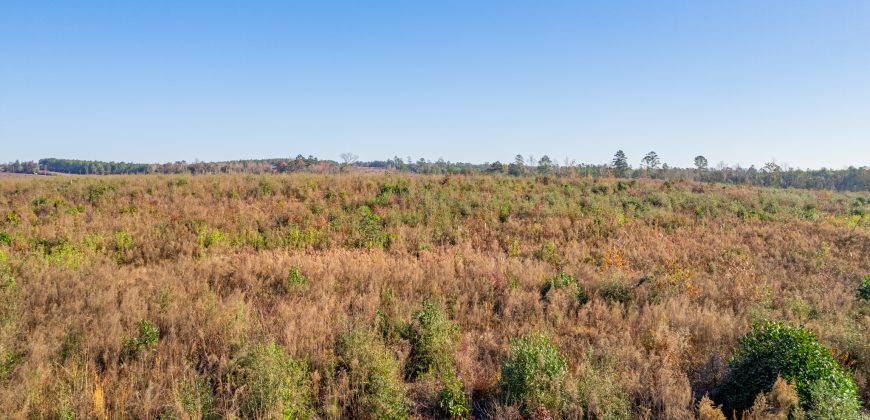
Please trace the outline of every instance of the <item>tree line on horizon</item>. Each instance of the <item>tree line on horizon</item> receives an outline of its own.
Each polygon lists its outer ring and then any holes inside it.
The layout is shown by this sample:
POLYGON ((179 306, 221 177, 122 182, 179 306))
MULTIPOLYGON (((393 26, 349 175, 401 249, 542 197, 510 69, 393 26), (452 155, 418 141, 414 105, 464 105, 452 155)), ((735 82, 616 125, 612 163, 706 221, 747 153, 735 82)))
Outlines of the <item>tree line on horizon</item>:
POLYGON ((351 167, 439 175, 468 175, 481 174, 519 176, 563 176, 637 178, 647 178, 671 181, 682 180, 787 188, 821 189, 843 191, 870 191, 870 166, 857 167, 851 166, 844 169, 796 169, 770 161, 759 167, 729 166, 723 163, 711 167, 707 158, 701 154, 694 158, 694 168, 673 167, 663 162, 655 151, 645 154, 637 167, 633 167, 622 150, 618 150, 611 161, 605 164, 586 164, 566 159, 562 164, 546 155, 537 160, 533 155, 524 156, 519 154, 509 163, 496 162, 480 164, 439 160, 433 161, 422 158, 415 161, 410 157, 358 162, 357 156, 351 153, 343 153, 340 161, 322 160, 310 155, 306 157, 300 154, 293 158, 235 160, 216 162, 190 162, 183 161, 155 164, 48 158, 24 162, 16 161, 0 165, 0 172, 32 174, 36 173, 47 174, 56 173, 90 175, 153 174, 200 174, 245 173, 255 174, 304 172, 327 174, 336 174, 348 171, 351 167))

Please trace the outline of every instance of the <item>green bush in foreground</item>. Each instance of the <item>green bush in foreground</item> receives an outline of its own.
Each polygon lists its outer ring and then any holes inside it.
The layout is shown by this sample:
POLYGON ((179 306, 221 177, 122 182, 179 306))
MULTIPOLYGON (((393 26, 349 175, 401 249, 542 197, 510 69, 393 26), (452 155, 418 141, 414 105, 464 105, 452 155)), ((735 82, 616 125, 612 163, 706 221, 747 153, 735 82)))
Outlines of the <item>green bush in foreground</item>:
POLYGON ((725 378, 719 389, 719 393, 729 410, 740 412, 751 407, 757 394, 769 391, 779 376, 795 384, 802 406, 811 418, 815 409, 824 410, 832 406, 845 407, 860 407, 856 385, 850 374, 841 367, 826 348, 820 344, 813 333, 803 328, 777 322, 764 322, 753 326, 752 330, 740 341, 725 378))
POLYGON ((507 404, 518 405, 524 415, 534 411, 541 407, 545 408, 552 414, 558 414, 562 409, 564 398, 564 384, 567 374, 567 361, 556 346, 546 335, 524 337, 511 341, 509 356, 503 364, 500 384, 502 400, 507 404))
POLYGON ((411 351, 406 366, 406 371, 409 377, 414 378, 426 373, 441 373, 453 368, 454 362, 454 351, 459 339, 459 331, 457 326, 449 320, 445 311, 440 305, 426 302, 421 310, 414 315, 408 329, 408 338, 411 345, 411 351))
POLYGON ((443 388, 438 395, 439 407, 445 417, 454 419, 461 418, 467 418, 470 413, 470 409, 461 379, 457 376, 452 369, 444 373, 442 381, 443 383, 443 388))
POLYGON ((405 389, 401 379, 401 369, 400 364, 391 351, 386 347, 376 333, 357 328, 340 337, 337 345, 338 369, 347 375, 350 383, 351 395, 347 405, 350 411, 349 416, 355 418, 402 419, 408 417, 405 389))
POLYGON ((858 289, 857 293, 859 298, 865 300, 870 301, 870 274, 866 275, 858 289))
POLYGON ((238 364, 232 368, 229 378, 236 386, 243 400, 242 413, 245 418, 264 418, 280 417, 288 419, 311 418, 313 414, 311 408, 310 382, 307 368, 304 362, 298 361, 287 355, 283 349, 273 343, 255 346, 239 359, 238 364))

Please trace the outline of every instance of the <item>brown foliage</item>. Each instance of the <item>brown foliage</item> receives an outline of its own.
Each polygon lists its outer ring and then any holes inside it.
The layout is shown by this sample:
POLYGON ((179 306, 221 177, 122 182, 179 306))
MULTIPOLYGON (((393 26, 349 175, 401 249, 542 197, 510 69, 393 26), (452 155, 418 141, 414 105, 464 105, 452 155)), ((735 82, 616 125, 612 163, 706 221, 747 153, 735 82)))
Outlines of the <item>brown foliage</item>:
MULTIPOLYGON (((856 281, 870 271, 870 227, 849 214, 854 194, 758 189, 677 183, 670 189, 655 181, 640 181, 628 191, 617 191, 614 180, 559 179, 546 185, 531 178, 451 177, 448 182, 425 176, 335 176, 298 174, 274 176, 182 176, 16 178, 0 180, 0 231, 1 275, 13 277, 15 285, 0 287, 0 373, 4 373, 0 402, 10 416, 53 417, 71 413, 83 417, 232 416, 241 413, 241 403, 225 372, 252 346, 274 342, 309 368, 313 409, 321 417, 341 416, 351 386, 336 368, 336 338, 354 325, 376 329, 379 310, 400 326, 406 324, 424 299, 439 299, 461 330, 455 365, 478 416, 512 416, 516 411, 497 404, 498 376, 511 338, 539 331, 550 335, 568 360, 574 379, 581 376, 589 349, 614 361, 607 369, 635 417, 670 418, 715 418, 712 402, 697 402, 719 382, 732 348, 754 320, 777 317, 807 325, 853 369, 866 401, 870 376, 870 313, 855 297, 856 281), (134 336, 139 320, 151 320, 161 333, 155 350, 124 358, 124 342, 134 336), (540 296, 546 280, 561 272, 571 275, 590 298, 584 305, 568 287, 540 296), (814 205, 815 217, 804 217, 808 203, 814 205)), ((387 344, 400 362, 408 356, 408 343, 398 337, 387 344)), ((409 408, 431 406, 433 397, 420 390, 409 408)), ((567 398, 565 413, 582 413, 583 402, 567 398)), ((781 393, 773 392, 765 401, 779 405, 781 393)))

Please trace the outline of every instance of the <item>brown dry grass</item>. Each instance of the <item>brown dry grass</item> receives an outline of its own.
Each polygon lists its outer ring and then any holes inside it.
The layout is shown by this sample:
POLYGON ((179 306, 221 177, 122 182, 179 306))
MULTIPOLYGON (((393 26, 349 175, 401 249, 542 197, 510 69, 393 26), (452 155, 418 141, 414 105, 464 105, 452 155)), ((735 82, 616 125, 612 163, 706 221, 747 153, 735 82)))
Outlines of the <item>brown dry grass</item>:
MULTIPOLYGON (((589 350, 608 359, 608 380, 626 396, 633 417, 686 418, 697 416, 698 401, 718 384, 736 341, 756 319, 783 319, 806 325, 855 373, 865 402, 870 396, 870 311, 854 295, 859 279, 870 272, 870 218, 853 213, 855 194, 773 190, 681 183, 637 182, 618 192, 617 180, 396 176, 226 176, 3 179, 0 183, 0 232, 7 238, 0 246, 14 284, 1 289, 0 356, 5 368, 0 403, 12 417, 199 417, 209 400, 218 416, 240 416, 240 391, 223 374, 245 348, 274 341, 294 357, 309 362, 314 410, 318 417, 344 416, 347 387, 335 373, 336 337, 354 325, 376 325, 376 310, 405 323, 427 298, 442 301, 462 332, 456 356, 457 369, 478 416, 512 411, 497 404, 498 378, 510 338, 533 332, 549 333, 567 358, 573 378, 586 371, 589 350), (124 345, 143 318, 155 322, 162 334, 155 350, 132 360, 122 357, 124 345), (591 298, 584 306, 561 289, 542 300, 541 285, 561 270, 573 276, 591 298), (311 281, 298 289, 283 287, 291 266, 311 281), (622 304, 604 298, 616 284, 631 292, 631 300, 622 304), (382 193, 383 185, 403 185, 409 192, 382 193), (208 394, 190 404, 191 389, 208 394), (364 204, 378 217, 365 219, 364 204)), ((566 414, 582 415, 584 402, 571 390, 566 414)), ((406 342, 390 345, 400 360, 408 355, 406 342)), ((412 411, 429 403, 411 400, 412 411)))

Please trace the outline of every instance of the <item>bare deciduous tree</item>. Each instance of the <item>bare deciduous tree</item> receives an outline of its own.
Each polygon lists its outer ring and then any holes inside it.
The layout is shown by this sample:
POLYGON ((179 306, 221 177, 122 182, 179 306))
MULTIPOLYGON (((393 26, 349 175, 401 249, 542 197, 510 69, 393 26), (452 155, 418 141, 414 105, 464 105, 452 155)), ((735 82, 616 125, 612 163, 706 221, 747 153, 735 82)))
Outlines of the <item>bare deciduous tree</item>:
POLYGON ((348 166, 353 164, 354 163, 358 160, 358 156, 356 154, 348 152, 345 152, 340 155, 341 158, 344 166, 348 166))

